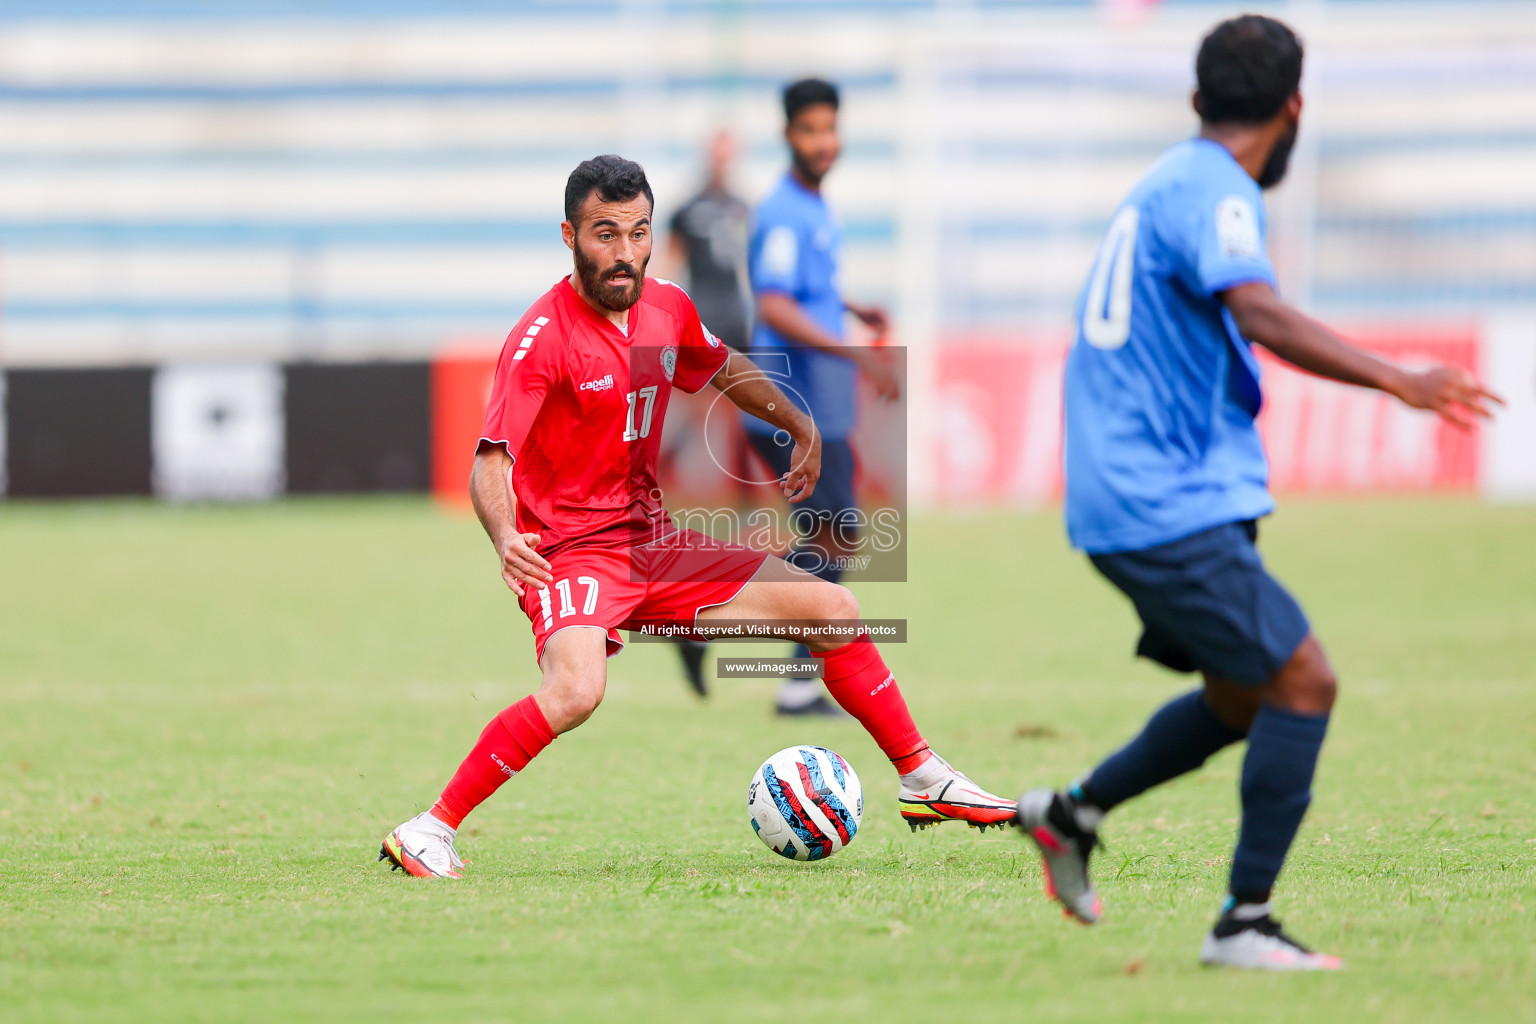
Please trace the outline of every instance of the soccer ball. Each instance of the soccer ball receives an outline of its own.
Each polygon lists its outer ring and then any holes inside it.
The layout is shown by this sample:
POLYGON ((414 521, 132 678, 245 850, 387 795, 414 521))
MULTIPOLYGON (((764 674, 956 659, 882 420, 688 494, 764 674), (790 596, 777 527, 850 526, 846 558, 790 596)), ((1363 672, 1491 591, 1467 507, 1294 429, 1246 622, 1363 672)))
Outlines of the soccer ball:
POLYGON ((754 831, 768 847, 785 858, 803 861, 824 859, 845 847, 857 832, 863 812, 862 787, 852 767, 837 753, 819 746, 797 746, 778 751, 758 768, 751 782, 748 795, 749 814, 754 831))

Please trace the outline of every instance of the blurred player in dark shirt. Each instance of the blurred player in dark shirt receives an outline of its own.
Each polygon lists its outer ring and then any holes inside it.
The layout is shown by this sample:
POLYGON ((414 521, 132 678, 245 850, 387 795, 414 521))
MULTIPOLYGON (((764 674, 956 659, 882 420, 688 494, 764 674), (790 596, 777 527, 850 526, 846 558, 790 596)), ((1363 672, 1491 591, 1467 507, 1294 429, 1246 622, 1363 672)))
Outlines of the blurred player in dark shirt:
POLYGON ((686 268, 686 288, 705 322, 717 338, 735 350, 745 349, 748 341, 748 302, 745 281, 745 267, 749 206, 728 189, 728 175, 736 149, 731 134, 721 131, 712 138, 708 152, 708 177, 704 188, 677 210, 670 221, 669 261, 674 268, 686 268))
MULTIPOLYGON (((745 263, 750 206, 729 190, 729 172, 735 156, 735 143, 729 132, 723 130, 714 134, 707 151, 707 177, 703 189, 684 203, 671 217, 668 247, 668 273, 681 274, 703 322, 709 325, 713 334, 733 350, 745 350, 749 339, 749 316, 745 263)), ((688 683, 699 697, 707 696, 707 682, 702 668, 708 645, 691 639, 676 640, 688 683)), ((733 456, 735 476, 744 478, 745 445, 738 440, 733 456)))

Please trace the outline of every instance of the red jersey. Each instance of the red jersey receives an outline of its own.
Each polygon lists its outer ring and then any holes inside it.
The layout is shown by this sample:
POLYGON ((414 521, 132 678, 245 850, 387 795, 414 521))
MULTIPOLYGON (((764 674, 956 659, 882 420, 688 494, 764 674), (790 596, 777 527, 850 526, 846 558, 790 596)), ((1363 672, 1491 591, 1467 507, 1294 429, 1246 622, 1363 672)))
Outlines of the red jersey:
POLYGON ((729 350, 706 331, 689 296, 668 281, 646 278, 639 302, 629 310, 626 332, 579 298, 567 277, 532 305, 508 337, 501 352, 479 445, 502 444, 514 460, 513 480, 518 531, 541 533, 540 553, 546 558, 578 542, 606 547, 641 545, 668 531, 669 524, 656 475, 661 430, 673 386, 692 394, 703 388, 727 362, 729 350))

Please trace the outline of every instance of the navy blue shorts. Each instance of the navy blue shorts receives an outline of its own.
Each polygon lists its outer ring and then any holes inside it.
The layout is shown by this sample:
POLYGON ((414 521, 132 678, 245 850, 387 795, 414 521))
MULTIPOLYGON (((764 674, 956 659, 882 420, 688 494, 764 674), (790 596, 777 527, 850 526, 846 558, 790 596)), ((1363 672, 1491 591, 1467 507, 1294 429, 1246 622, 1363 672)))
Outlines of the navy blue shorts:
POLYGON ((1311 630, 1304 612, 1287 590, 1266 571, 1256 548, 1257 526, 1251 521, 1225 524, 1167 544, 1135 551, 1089 556, 1095 567, 1132 600, 1145 628, 1136 653, 1179 672, 1202 672, 1246 685, 1261 685, 1286 663, 1311 630))
MULTIPOLYGON (((794 505, 792 509, 807 509, 827 518, 857 507, 854 491, 855 461, 849 441, 823 439, 821 473, 813 493, 804 502, 794 505)), ((776 476, 781 476, 791 469, 792 444, 778 445, 773 436, 748 432, 747 436, 753 448, 776 476)))

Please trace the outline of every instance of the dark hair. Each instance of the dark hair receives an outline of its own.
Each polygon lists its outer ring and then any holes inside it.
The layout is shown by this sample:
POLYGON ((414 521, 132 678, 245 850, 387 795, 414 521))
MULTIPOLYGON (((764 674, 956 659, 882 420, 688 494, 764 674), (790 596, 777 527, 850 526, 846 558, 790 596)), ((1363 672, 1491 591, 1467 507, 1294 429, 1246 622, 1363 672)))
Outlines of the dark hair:
POLYGON ((1220 23, 1202 41, 1196 60, 1199 115, 1204 123, 1261 123, 1276 115, 1299 87, 1304 48, 1291 29, 1278 20, 1258 15, 1243 15, 1220 23))
POLYGON ((807 78, 792 83, 783 90, 783 104, 787 121, 793 121, 797 114, 810 106, 829 104, 835 111, 839 106, 839 94, 836 86, 824 80, 816 78, 807 78))
POLYGON ((643 193, 654 209, 654 195, 643 168, 637 163, 612 154, 605 154, 583 161, 570 174, 565 191, 564 206, 565 218, 575 225, 582 205, 595 190, 604 202, 628 202, 643 193))

